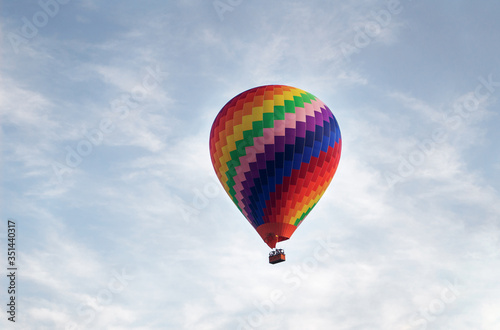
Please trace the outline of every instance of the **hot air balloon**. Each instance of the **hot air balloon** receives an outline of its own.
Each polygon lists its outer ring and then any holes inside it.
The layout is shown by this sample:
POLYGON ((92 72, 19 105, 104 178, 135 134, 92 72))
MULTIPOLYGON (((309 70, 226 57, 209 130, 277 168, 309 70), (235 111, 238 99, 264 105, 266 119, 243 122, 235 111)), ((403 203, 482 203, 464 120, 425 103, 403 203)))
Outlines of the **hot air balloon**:
MULTIPOLYGON (((278 242, 289 239, 317 203, 329 185, 337 169, 341 152, 341 136, 338 124, 330 109, 314 95, 298 88, 282 85, 267 85, 250 89, 234 97, 220 110, 213 123, 210 134, 210 152, 212 163, 218 178, 225 190, 236 206, 270 248, 275 249, 278 242)), ((277 263, 285 260, 283 249, 271 250, 269 258, 270 263, 277 263)))

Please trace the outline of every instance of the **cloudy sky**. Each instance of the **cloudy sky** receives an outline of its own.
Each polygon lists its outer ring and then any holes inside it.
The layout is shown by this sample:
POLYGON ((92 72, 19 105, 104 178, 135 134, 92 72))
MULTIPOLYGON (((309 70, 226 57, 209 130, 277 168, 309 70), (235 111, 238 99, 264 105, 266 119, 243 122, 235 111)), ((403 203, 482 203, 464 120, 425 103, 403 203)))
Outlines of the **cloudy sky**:
MULTIPOLYGON (((500 182, 500 114, 499 1, 294 1, 276 0, 110 1, 16 0, 1 3, 1 71, 0 81, 1 161, 1 213, 0 238, 3 274, 7 267, 7 219, 14 219, 17 228, 16 329, 500 329, 500 182), (268 247, 234 206, 216 179, 208 152, 209 131, 216 114, 229 99, 247 89, 264 84, 284 84, 304 89, 323 100, 336 116, 342 132, 343 149, 338 171, 325 195, 291 239, 281 244, 287 253, 287 262, 269 266, 268 247)), ((0 328, 13 327, 7 319, 7 276, 0 281, 3 310, 0 328)))

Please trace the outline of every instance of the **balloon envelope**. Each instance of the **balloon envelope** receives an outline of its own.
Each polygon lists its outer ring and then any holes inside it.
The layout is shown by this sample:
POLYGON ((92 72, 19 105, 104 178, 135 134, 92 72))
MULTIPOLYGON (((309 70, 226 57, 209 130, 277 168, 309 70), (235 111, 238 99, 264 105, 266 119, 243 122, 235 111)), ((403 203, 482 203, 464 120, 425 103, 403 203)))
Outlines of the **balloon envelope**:
POLYGON ((269 246, 274 249, 277 242, 288 239, 313 208, 325 191, 334 176, 341 155, 341 136, 339 127, 335 118, 327 106, 314 95, 297 88, 281 85, 268 85, 250 89, 234 97, 221 109, 212 126, 210 136, 210 154, 215 171, 222 185, 236 206, 269 246))

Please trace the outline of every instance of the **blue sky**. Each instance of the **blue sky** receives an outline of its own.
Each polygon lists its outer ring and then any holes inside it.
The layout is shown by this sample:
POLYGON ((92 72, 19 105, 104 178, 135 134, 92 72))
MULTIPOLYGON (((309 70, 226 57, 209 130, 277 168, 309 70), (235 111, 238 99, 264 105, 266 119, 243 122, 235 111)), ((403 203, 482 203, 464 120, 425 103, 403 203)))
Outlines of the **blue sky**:
MULTIPOLYGON (((0 241, 5 257, 7 218, 15 219, 17 225, 18 281, 16 329, 500 329, 500 176, 499 129, 500 64, 498 36, 500 3, 493 1, 286 1, 221 0, 217 1, 16 1, 1 3, 1 76, 0 101, 2 164, 0 241), (272 266, 266 262, 269 249, 238 211, 215 178, 208 151, 208 136, 213 119, 228 99, 249 88, 266 84, 286 84, 309 91, 330 106, 342 130, 343 148, 339 168, 326 194, 290 240, 282 243, 288 261, 272 266)), ((2 300, 7 303, 7 278, 1 281, 2 300)), ((13 328, 4 311, 0 327, 13 328)))

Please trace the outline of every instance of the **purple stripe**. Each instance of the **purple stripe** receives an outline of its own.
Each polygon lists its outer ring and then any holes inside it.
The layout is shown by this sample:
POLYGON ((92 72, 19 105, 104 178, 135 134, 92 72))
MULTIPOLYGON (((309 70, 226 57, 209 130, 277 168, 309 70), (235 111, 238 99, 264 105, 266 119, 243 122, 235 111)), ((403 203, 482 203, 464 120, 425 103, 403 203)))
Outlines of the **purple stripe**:
POLYGON ((244 209, 246 210, 248 214, 251 214, 251 212, 249 208, 248 209, 248 205, 250 205, 250 202, 249 197, 251 193, 251 191, 248 185, 248 181, 246 181, 242 183, 243 189, 241 192, 241 193, 243 197, 242 201, 244 205, 244 209))
MULTIPOLYGON (((248 206, 249 204, 250 206, 250 201, 249 196, 251 196, 251 191, 249 187, 245 187, 242 193, 242 194, 244 197, 244 204, 248 206)), ((250 211, 249 213, 251 213, 250 211)))
MULTIPOLYGON (((250 172, 245 172, 245 175, 246 181, 242 183, 244 188, 245 188, 245 191, 250 191, 249 189, 251 186, 252 188, 254 184, 253 182, 252 173, 250 172)), ((248 196, 248 194, 245 195, 248 196)))
POLYGON ((296 125, 296 136, 299 137, 305 138, 306 124, 305 122, 297 122, 296 125))
POLYGON ((243 209, 247 212, 248 216, 247 220, 248 219, 251 219, 252 221, 254 220, 254 216, 249 206, 250 205, 250 201, 248 200, 249 199, 245 200, 243 209))
POLYGON ((306 130, 309 131, 315 131, 315 118, 310 116, 306 116, 306 130))
POLYGON ((275 160, 275 146, 273 145, 265 145, 265 157, 267 161, 274 160, 275 160))
POLYGON ((265 169, 266 167, 266 157, 265 153, 261 153, 256 155, 257 161, 258 169, 265 169))
POLYGON ((275 152, 284 152, 285 141, 285 137, 283 136, 275 136, 275 152))
MULTIPOLYGON (((257 163, 254 162, 249 164, 250 166, 251 171, 253 179, 254 178, 259 178, 259 173, 257 163)), ((253 180, 251 180, 252 182, 251 186, 253 186, 253 180)))
POLYGON ((322 113, 315 112, 315 124, 319 126, 323 126, 323 117, 322 113))
POLYGON ((325 122, 329 122, 329 110, 325 107, 321 107, 323 120, 325 122))
POLYGON ((324 106, 324 107, 326 110, 328 120, 327 120, 328 122, 330 118, 333 118, 333 114, 329 108, 325 105, 324 106))
POLYGON ((295 142, 295 133, 296 129, 294 128, 286 128, 285 131, 285 143, 288 144, 292 144, 292 146, 295 142))

